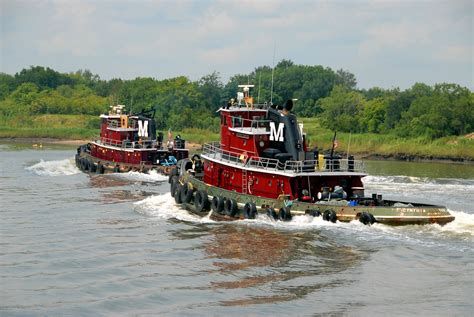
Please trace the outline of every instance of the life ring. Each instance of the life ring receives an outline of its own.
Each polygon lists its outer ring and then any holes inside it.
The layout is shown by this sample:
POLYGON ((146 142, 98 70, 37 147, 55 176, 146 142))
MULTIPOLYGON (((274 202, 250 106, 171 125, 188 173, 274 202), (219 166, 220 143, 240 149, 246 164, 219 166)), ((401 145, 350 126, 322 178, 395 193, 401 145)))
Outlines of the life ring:
POLYGON ((364 211, 360 214, 359 219, 359 221, 365 225, 372 225, 376 221, 374 216, 369 212, 364 211))
POLYGON ((185 183, 181 188, 180 193, 181 197, 181 201, 184 203, 189 203, 191 200, 193 196, 193 189, 191 188, 189 183, 185 183))
POLYGON ((245 219, 255 219, 257 214, 257 210, 256 206, 253 202, 249 202, 247 203, 246 203, 243 210, 245 219))
POLYGON ((287 207, 281 207, 279 211, 279 216, 280 220, 285 221, 290 221, 292 218, 292 216, 289 208, 287 207))
POLYGON ((245 150, 240 156, 241 157, 239 157, 243 164, 244 166, 247 163, 248 159, 248 154, 245 150))
POLYGON ((209 210, 209 202, 207 192, 203 190, 198 190, 200 191, 197 191, 194 197, 194 203, 196 211, 199 212, 205 211, 209 210))
POLYGON ((278 216, 276 212, 273 207, 268 207, 266 212, 267 216, 273 220, 275 220, 279 217, 278 216))
POLYGON ((328 221, 335 223, 337 220, 337 215, 335 211, 331 209, 328 209, 324 211, 323 216, 323 220, 328 221))
POLYGON ((175 188, 175 190, 173 194, 174 199, 177 204, 181 204, 182 202, 181 195, 181 191, 182 185, 178 182, 175 188))
POLYGON ((235 199, 226 199, 224 205, 224 210, 227 216, 234 217, 236 214, 238 209, 237 208, 237 203, 235 199))
POLYGON ((220 196, 214 196, 212 199, 211 204, 211 208, 215 213, 222 214, 222 212, 224 208, 224 198, 220 196))

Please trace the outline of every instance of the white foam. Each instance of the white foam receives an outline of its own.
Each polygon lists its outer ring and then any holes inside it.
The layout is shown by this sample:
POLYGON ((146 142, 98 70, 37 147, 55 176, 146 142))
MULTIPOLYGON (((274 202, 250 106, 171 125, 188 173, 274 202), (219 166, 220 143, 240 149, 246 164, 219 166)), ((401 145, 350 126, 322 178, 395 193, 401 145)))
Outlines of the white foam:
POLYGON ((117 177, 125 179, 132 181, 151 182, 159 182, 166 181, 168 180, 168 176, 161 174, 156 171, 153 170, 148 173, 143 173, 132 171, 125 173, 118 173, 114 174, 114 177, 117 177))
POLYGON ((139 213, 147 216, 158 217, 164 219, 176 219, 184 221, 199 223, 204 223, 215 222, 209 218, 209 215, 205 217, 200 217, 196 215, 190 213, 176 204, 174 198, 169 195, 171 194, 167 193, 165 194, 151 196, 145 199, 138 202, 134 203, 134 210, 139 213))
POLYGON ((72 175, 80 173, 80 171, 75 165, 74 158, 69 159, 50 161, 46 161, 42 160, 38 163, 26 168, 28 170, 38 175, 45 176, 55 176, 68 175, 72 175))

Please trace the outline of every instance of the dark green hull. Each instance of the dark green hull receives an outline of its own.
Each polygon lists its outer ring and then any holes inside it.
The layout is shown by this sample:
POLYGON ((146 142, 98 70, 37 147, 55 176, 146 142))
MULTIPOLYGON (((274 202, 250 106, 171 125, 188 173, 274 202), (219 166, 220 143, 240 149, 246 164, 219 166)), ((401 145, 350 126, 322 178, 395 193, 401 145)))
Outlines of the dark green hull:
MULTIPOLYGON (((301 215, 324 215, 330 213, 334 213, 338 221, 347 222, 355 220, 362 220, 361 215, 372 214, 374 222, 390 225, 399 225, 430 224, 434 223, 443 225, 452 221, 456 218, 451 215, 445 207, 441 206, 430 205, 411 203, 409 206, 406 202, 403 207, 393 207, 394 201, 385 201, 383 205, 364 205, 348 206, 346 201, 329 201, 313 203, 286 200, 284 196, 277 199, 265 198, 222 189, 217 187, 206 184, 192 175, 187 173, 179 177, 179 183, 186 186, 195 193, 197 191, 205 191, 210 201, 214 196, 218 196, 228 199, 233 200, 237 203, 238 209, 233 217, 217 214, 213 216, 225 219, 245 218, 244 207, 246 203, 251 203, 255 204, 258 214, 267 214, 269 208, 273 208, 278 216, 282 208, 289 210, 292 216, 301 215)), ((209 209, 204 210, 197 212, 192 198, 188 203, 182 203, 187 209, 200 215, 205 215, 209 214, 209 209)), ((335 221, 334 217, 330 220, 335 221)))

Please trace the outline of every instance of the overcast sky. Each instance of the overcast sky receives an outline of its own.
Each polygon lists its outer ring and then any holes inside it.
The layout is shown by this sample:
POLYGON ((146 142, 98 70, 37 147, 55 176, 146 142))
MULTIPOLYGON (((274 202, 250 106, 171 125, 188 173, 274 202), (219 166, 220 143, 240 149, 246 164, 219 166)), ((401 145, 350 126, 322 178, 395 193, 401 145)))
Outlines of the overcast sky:
POLYGON ((104 79, 147 77, 162 79, 183 75, 194 81, 214 71, 219 72, 224 83, 231 75, 249 73, 258 66, 272 65, 275 50, 275 61, 290 59, 296 64, 325 66, 336 70, 342 68, 356 74, 359 89, 377 86, 387 88, 398 87, 406 89, 416 82, 431 84, 443 82, 457 83, 473 90, 473 1, 454 0, 438 1, 388 1, 374 0, 358 1, 218 0, 92 1, 1 0, 1 58, 0 71, 13 74, 32 65, 47 66, 61 72, 70 72, 87 68, 104 79))

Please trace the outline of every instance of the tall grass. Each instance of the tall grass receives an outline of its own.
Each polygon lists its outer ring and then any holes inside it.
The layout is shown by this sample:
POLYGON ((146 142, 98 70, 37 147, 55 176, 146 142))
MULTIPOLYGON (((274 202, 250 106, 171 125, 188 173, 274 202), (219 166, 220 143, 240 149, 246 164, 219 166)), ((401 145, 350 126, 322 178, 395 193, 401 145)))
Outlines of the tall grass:
MULTIPOLYGON (((378 155, 403 157, 408 156, 413 156, 431 158, 444 158, 457 159, 461 158, 474 160, 474 141, 473 137, 459 136, 446 137, 435 140, 430 140, 423 137, 407 139, 401 138, 391 134, 353 134, 337 132, 338 147, 336 148, 337 152, 349 153, 362 156, 378 155)), ((89 139, 99 135, 97 116, 79 115, 40 115, 35 117, 29 116, 22 116, 10 118, 0 117, 0 137, 32 138, 30 137, 47 138, 74 139, 89 139)), ((303 122, 308 141, 311 148, 317 147, 322 152, 331 150, 334 132, 320 126, 318 118, 304 118, 299 121, 303 122)), ((208 142, 220 140, 220 134, 204 129, 188 128, 181 131, 173 131, 173 135, 179 134, 188 142, 202 144, 208 142)))

